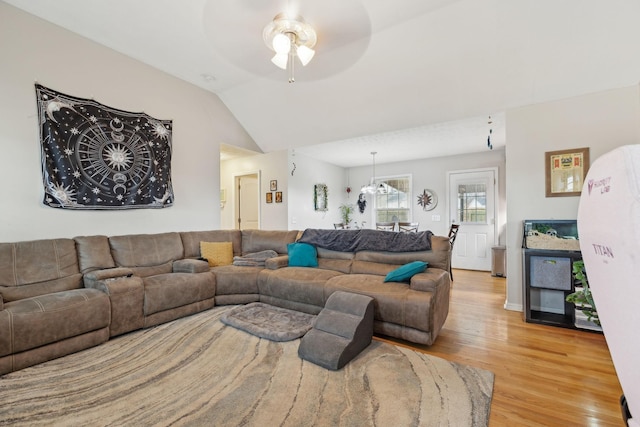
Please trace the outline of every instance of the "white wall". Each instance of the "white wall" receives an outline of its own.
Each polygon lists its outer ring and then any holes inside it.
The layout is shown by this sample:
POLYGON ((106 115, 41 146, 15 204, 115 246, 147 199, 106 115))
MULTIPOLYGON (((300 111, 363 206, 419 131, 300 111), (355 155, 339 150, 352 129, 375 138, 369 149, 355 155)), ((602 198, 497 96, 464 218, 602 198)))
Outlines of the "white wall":
POLYGON ((507 295, 506 308, 522 311, 523 300, 522 277, 522 220, 527 219, 576 219, 579 197, 545 197, 544 152, 589 146, 591 163, 601 155, 619 146, 640 143, 640 91, 638 85, 510 110, 506 115, 506 129, 507 147, 506 151, 507 213, 507 295))
POLYGON ((0 242, 92 234, 120 234, 218 228, 220 219, 219 199, 219 144, 226 143, 253 150, 259 149, 217 96, 19 10, 0 2, 0 130, 0 151, 3 161, 0 170, 0 180, 3 184, 2 203, 0 210, 0 242), (37 115, 34 84, 36 80, 45 86, 70 95, 94 99, 109 106, 130 111, 143 111, 160 119, 173 119, 173 139, 172 176, 175 199, 173 207, 161 209, 140 209, 120 211, 75 211, 50 208, 42 204, 43 193, 37 115))
POLYGON ((266 230, 286 230, 288 225, 287 219, 289 202, 288 187, 287 150, 232 159, 221 162, 220 175, 221 187, 227 191, 227 202, 221 210, 221 229, 235 229, 235 216, 234 203, 236 196, 236 190, 234 186, 234 177, 236 176, 254 173, 259 173, 260 179, 260 228, 266 230), (266 193, 270 191, 270 180, 277 180, 277 190, 283 193, 283 203, 275 203, 275 192, 273 192, 273 203, 266 203, 266 193))
MULTIPOLYGON (((354 220, 360 225, 364 219, 367 223, 367 228, 374 228, 370 195, 364 215, 360 214, 356 205, 361 185, 370 182, 371 166, 347 169, 291 151, 286 159, 286 152, 278 152, 233 159, 221 162, 221 187, 227 190, 227 202, 221 210, 221 228, 234 228, 234 201, 233 176, 259 172, 261 176, 261 224, 263 229, 292 229, 319 228, 332 229, 334 223, 342 222, 338 208, 342 204, 353 204, 355 209, 354 220), (324 183, 329 187, 328 208, 326 212, 315 211, 313 204, 314 184, 324 183), (275 178, 278 182, 278 191, 283 191, 283 204, 265 204, 264 195, 269 189, 269 182, 275 178), (349 195, 345 190, 349 184, 353 191, 349 195)), ((447 172, 458 170, 497 167, 499 172, 498 211, 498 221, 501 245, 505 242, 506 205, 505 196, 505 150, 487 150, 479 153, 376 165, 377 176, 408 174, 413 176, 412 202, 413 220, 420 222, 420 230, 429 230, 439 235, 447 235, 449 227, 447 208, 447 172), (437 192, 440 201, 433 211, 423 211, 417 203, 417 197, 425 187, 437 192), (442 221, 432 221, 432 214, 439 214, 442 221)))
POLYGON ((346 172, 344 168, 308 157, 292 151, 289 155, 289 162, 287 170, 289 174, 289 184, 288 188, 289 202, 288 210, 289 222, 289 229, 302 230, 310 228, 334 229, 333 224, 341 222, 340 214, 338 209, 340 205, 347 202, 346 183, 346 172), (328 188, 328 211, 314 211, 314 184, 326 184, 328 188), (295 169, 292 176, 291 172, 295 162, 295 169))
MULTIPOLYGON (((412 177, 412 193, 411 197, 412 221, 420 223, 419 230, 430 230, 437 235, 447 235, 450 223, 447 208, 447 172, 472 169, 497 167, 499 178, 497 223, 500 236, 500 242, 504 244, 505 239, 504 226, 506 222, 505 179, 505 150, 489 150, 470 154, 383 164, 376 163, 376 177, 404 175, 409 173, 412 177), (422 193, 423 189, 432 189, 438 197, 438 203, 432 211, 425 211, 417 203, 417 196, 422 193), (433 215, 440 215, 440 221, 433 221, 433 215)), ((360 187, 369 182, 372 172, 372 166, 353 168, 349 169, 349 181, 353 189, 351 198, 355 203, 360 187)), ((374 228, 373 205, 372 196, 368 195, 366 211, 362 216, 358 211, 355 218, 359 223, 363 220, 367 221, 367 228, 374 228)), ((479 145, 484 141, 478 141, 479 145)))

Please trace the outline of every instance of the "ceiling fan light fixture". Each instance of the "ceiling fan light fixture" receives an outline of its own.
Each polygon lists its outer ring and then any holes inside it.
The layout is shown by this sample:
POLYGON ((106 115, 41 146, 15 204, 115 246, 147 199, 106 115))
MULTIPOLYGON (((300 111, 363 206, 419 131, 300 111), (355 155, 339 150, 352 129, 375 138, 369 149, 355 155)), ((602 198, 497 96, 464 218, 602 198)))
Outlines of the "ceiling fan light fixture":
POLYGON ((277 53, 271 60, 275 65, 284 70, 288 69, 287 68, 288 61, 289 55, 286 53, 277 53))
POLYGON ((288 54, 291 49, 291 42, 289 38, 284 33, 279 33, 274 36, 272 42, 272 46, 274 51, 278 54, 288 54))
POLYGON ((315 30, 308 24, 304 20, 301 16, 290 17, 282 13, 275 16, 273 20, 264 27, 263 32, 263 39, 267 47, 278 53, 272 58, 272 62, 282 69, 289 69, 290 76, 289 81, 294 82, 293 71, 293 59, 297 56, 304 67, 311 61, 315 53, 313 49, 317 41, 317 36, 315 30), (283 54, 289 56, 286 61, 282 57, 283 54))
POLYGON ((297 55, 301 62, 303 66, 306 66, 311 60, 315 54, 314 50, 303 45, 298 47, 297 47, 296 51, 297 55))

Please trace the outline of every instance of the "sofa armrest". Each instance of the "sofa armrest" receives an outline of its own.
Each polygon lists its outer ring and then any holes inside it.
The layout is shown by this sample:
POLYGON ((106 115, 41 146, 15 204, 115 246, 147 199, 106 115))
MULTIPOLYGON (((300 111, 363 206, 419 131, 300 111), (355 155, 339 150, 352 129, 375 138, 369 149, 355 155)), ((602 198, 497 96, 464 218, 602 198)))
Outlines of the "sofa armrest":
POLYGON ((288 255, 282 255, 276 257, 270 258, 265 261, 265 266, 268 270, 269 269, 275 270, 280 268, 287 267, 289 259, 288 255))
POLYGON ((124 277, 129 277, 133 275, 133 270, 129 268, 120 267, 122 268, 111 268, 107 269, 97 270, 84 274, 83 279, 85 287, 92 288, 99 288, 95 285, 98 283, 124 277))
MULTIPOLYGON (((127 279, 138 278, 133 275, 133 271, 129 268, 111 268, 109 269, 98 270, 87 273, 83 276, 84 287, 100 290, 108 295, 111 295, 122 287, 120 279, 127 279)), ((126 280, 125 283, 131 282, 131 280, 126 280)), ((140 284, 142 281, 140 278, 140 284)))
POLYGON ((111 337, 144 327, 144 314, 143 310, 144 300, 144 282, 141 277, 133 275, 133 271, 128 268, 113 268, 111 269, 98 270, 84 274, 84 287, 89 288, 96 289, 108 295, 110 300, 111 312, 111 320, 109 331, 111 337))
POLYGON ((210 271, 210 267, 208 262, 203 260, 193 259, 181 259, 173 262, 173 273, 197 273, 208 272, 210 271))
POLYGON ((410 283, 410 287, 412 290, 428 292, 434 292, 446 282, 448 282, 448 272, 438 268, 427 268, 425 272, 414 275, 411 279, 410 283))
POLYGON ((431 305, 429 313, 431 328, 431 343, 437 337, 445 322, 449 311, 450 294, 451 282, 449 272, 438 268, 428 268, 425 272, 413 276, 410 283, 410 288, 413 290, 432 293, 431 305))

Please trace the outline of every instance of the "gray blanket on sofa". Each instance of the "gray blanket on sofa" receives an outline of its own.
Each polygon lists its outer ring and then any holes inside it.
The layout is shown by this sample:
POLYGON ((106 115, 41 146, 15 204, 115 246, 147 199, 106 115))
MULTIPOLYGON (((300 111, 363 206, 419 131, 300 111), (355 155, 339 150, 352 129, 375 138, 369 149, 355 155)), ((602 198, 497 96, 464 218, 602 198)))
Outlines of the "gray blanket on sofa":
POLYGON ((414 233, 393 232, 365 229, 349 230, 306 229, 298 242, 308 243, 326 249, 344 252, 354 252, 367 250, 378 251, 401 252, 407 252, 431 250, 431 236, 434 234, 430 231, 425 231, 414 233))
POLYGON ((270 250, 265 250, 257 252, 245 254, 244 256, 233 256, 233 265, 238 266, 265 266, 266 260, 274 257, 278 256, 277 252, 270 250))

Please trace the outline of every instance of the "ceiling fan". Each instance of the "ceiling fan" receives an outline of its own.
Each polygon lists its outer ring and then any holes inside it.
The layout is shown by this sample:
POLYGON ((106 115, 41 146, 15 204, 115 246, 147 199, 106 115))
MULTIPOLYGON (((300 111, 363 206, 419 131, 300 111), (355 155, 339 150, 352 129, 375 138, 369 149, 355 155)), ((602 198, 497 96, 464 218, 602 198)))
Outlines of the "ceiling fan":
MULTIPOLYGON (((309 62, 313 56, 313 64, 295 70, 299 82, 323 79, 345 70, 358 61, 368 47, 371 34, 371 24, 368 13, 360 0, 313 0, 282 2, 267 2, 259 0, 206 0, 203 13, 203 29, 213 49, 225 59, 241 69, 265 78, 287 81, 286 77, 273 64, 278 63, 280 68, 287 68, 289 58, 278 54, 274 57, 273 39, 278 33, 267 29, 276 27, 275 22, 280 18, 288 19, 302 17, 304 23, 314 30, 317 42, 311 43, 308 39, 302 44, 304 53, 297 51, 297 55, 304 64, 309 62), (305 50, 312 49, 315 55, 305 50), (264 45, 271 42, 270 48, 264 45), (263 37, 263 30, 268 34, 263 37)), ((290 48, 292 40, 291 35, 298 38, 299 34, 289 34, 285 32, 290 48)), ((282 49, 286 49, 287 43, 282 43, 282 49)), ((278 37, 279 42, 284 42, 284 38, 278 37)))

